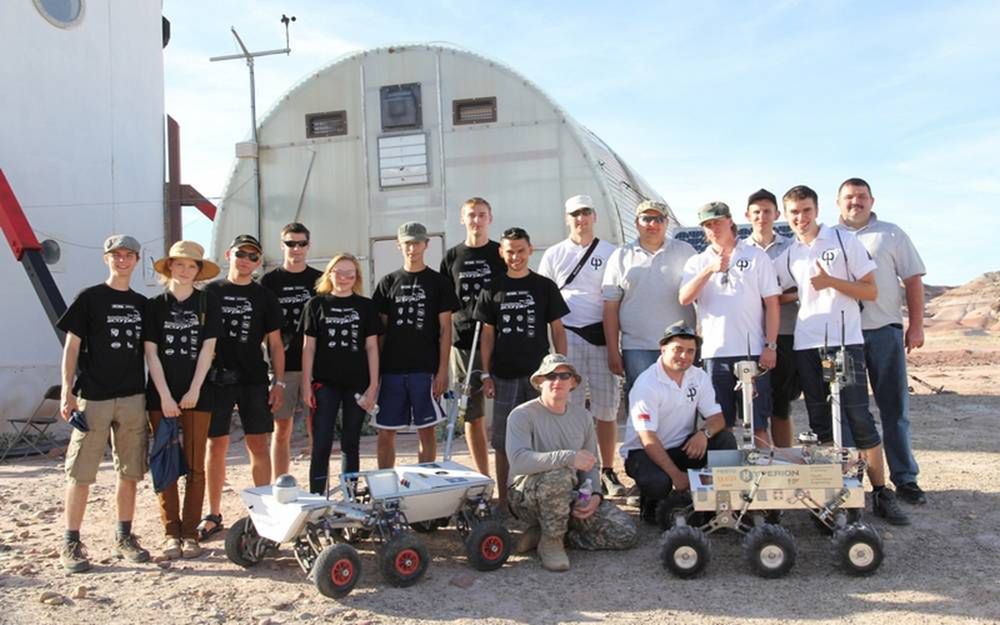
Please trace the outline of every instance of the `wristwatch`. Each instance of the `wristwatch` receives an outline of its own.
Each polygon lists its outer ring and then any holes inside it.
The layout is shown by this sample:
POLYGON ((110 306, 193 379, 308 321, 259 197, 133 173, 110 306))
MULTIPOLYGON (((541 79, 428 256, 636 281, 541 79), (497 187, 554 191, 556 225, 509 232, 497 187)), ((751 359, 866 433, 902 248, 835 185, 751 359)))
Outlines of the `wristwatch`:
POLYGON ((490 379, 492 377, 490 373, 484 372, 480 374, 480 380, 483 381, 490 379))
POLYGON ((765 342, 764 347, 767 349, 772 349, 770 350, 776 351, 779 345, 775 342, 765 342))
POLYGON ((287 385, 284 381, 279 380, 275 380, 273 384, 274 386, 278 386, 284 389, 285 387, 286 389, 287 385))
POLYGON ((712 437, 712 435, 707 427, 704 427, 699 430, 706 436, 706 438, 710 440, 712 437))

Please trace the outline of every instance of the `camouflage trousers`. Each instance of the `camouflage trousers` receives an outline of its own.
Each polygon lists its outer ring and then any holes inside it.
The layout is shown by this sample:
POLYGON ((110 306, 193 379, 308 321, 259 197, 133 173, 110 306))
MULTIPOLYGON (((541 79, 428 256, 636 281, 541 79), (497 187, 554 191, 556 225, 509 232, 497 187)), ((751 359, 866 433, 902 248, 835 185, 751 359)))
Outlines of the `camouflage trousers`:
POLYGON ((571 516, 571 505, 575 498, 576 471, 569 468, 561 468, 541 473, 518 477, 512 485, 508 494, 509 507, 516 517, 532 526, 539 525, 544 536, 564 536, 569 547, 586 550, 620 550, 632 548, 637 539, 637 526, 629 515, 610 502, 603 500, 593 515, 582 521, 571 516))

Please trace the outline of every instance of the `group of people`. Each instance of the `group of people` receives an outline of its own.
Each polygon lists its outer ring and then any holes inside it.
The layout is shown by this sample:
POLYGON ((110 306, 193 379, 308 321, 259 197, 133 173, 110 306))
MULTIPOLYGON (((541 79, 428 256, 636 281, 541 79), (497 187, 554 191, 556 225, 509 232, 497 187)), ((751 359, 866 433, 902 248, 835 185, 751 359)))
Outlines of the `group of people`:
POLYGON ((597 208, 588 195, 571 196, 564 204, 568 238, 544 251, 537 273, 528 267, 533 250, 529 232, 516 226, 491 239, 492 207, 483 197, 470 198, 459 210, 467 238, 446 252, 438 272, 426 265, 427 227, 405 222, 396 233, 403 267, 381 278, 371 298, 364 297, 362 267, 352 254, 339 253, 320 271, 307 266, 311 232, 298 222, 281 229, 282 265, 253 280, 264 259, 261 242, 251 235, 238 235, 225 253, 228 274, 198 290, 195 285, 221 273, 196 242, 179 241, 155 265, 165 292, 148 300, 128 287, 141 250, 135 238, 115 234, 104 243, 108 281, 82 291, 58 323, 67 336, 62 367, 62 414, 75 426, 66 458, 66 535, 60 561, 73 573, 91 567, 80 534, 86 502, 110 433, 118 481, 116 554, 139 563, 151 557, 132 532, 136 485, 147 469, 147 437, 166 419, 179 419, 187 472, 182 506, 177 482, 158 493, 165 535, 163 557, 197 557, 201 541, 222 529, 221 501, 232 416, 239 414, 254 485, 265 485, 289 469, 293 415, 305 409, 310 441, 309 491, 326 492, 332 443, 340 417, 341 474, 358 471, 360 437, 366 413, 373 415, 379 468, 394 466, 396 431, 416 428, 421 463, 436 459, 435 426, 445 418, 440 399, 451 381, 471 380, 464 426, 469 451, 478 472, 490 476, 489 447, 493 447, 499 508, 526 523, 517 551, 536 549, 545 569, 569 569, 565 544, 584 549, 627 549, 637 540, 636 523, 606 498, 627 494, 613 467, 617 450, 637 487, 640 516, 648 521, 671 491, 689 489, 686 469, 704 467, 708 450, 736 448, 732 431, 740 410, 732 365, 750 355, 765 373, 755 380, 753 435, 759 445, 791 446, 790 402, 804 392, 810 427, 824 443, 833 439, 832 421, 821 370, 820 348, 843 344, 860 378, 842 392, 844 442, 859 448, 867 461, 875 513, 898 525, 910 522, 886 484, 881 437, 868 406, 866 370, 878 404, 891 480, 905 502, 924 503, 910 444, 904 351, 922 345, 923 264, 904 231, 875 217, 871 189, 863 179, 849 179, 839 189, 840 222, 832 228, 818 223, 818 195, 806 186, 792 187, 781 200, 795 239, 774 233, 779 201, 763 188, 748 198, 746 213, 754 232, 741 241, 728 206, 716 201, 702 207, 698 216, 710 247, 699 254, 688 244, 667 235, 668 206, 645 200, 634 209, 638 238, 618 248, 596 236, 597 208), (623 376, 629 421, 620 449, 615 448, 623 376), (900 280, 904 286, 910 325, 902 330, 900 280), (485 399, 493 399, 492 427, 485 426, 485 399))

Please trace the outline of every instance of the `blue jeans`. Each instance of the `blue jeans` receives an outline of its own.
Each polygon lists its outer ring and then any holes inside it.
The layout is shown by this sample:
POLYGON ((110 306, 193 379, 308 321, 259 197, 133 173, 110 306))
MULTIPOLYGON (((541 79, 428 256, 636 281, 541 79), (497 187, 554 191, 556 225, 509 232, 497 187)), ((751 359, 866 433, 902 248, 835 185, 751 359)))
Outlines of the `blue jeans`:
POLYGON ((354 398, 354 393, 363 393, 365 389, 320 384, 314 389, 316 408, 313 418, 313 441, 310 463, 310 493, 325 494, 328 481, 329 460, 333 443, 338 412, 342 414, 341 459, 341 473, 357 472, 359 468, 359 454, 361 430, 364 422, 365 413, 354 398))
POLYGON ((635 381, 639 375, 655 363, 661 354, 659 350, 630 349, 622 351, 623 362, 623 366, 625 374, 625 382, 624 391, 626 400, 635 381))
POLYGON ((889 325, 873 330, 864 330, 865 358, 874 398, 879 410, 886 459, 889 467, 891 481, 897 486, 916 481, 919 468, 912 451, 909 416, 908 412, 909 398, 903 329, 889 325))
MULTIPOLYGON (((840 389, 842 444, 847 447, 856 447, 862 450, 871 449, 880 445, 881 441, 873 416, 869 409, 869 399, 866 378, 864 349, 862 345, 847 345, 846 349, 850 364, 857 377, 855 383, 840 389)), ((832 413, 829 401, 830 387, 823 379, 819 348, 803 350, 795 350, 795 356, 811 428, 822 443, 833 441, 832 413)))

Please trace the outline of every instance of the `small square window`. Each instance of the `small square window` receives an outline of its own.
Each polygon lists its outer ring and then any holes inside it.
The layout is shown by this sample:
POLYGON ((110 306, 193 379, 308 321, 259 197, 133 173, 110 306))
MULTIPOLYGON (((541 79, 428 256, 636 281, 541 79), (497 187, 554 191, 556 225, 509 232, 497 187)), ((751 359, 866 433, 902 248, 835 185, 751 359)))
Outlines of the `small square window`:
POLYGON ((346 111, 338 111, 308 114, 305 116, 306 124, 306 138, 316 138, 343 135, 347 135, 347 118, 346 111))
POLYGON ((381 87, 380 92, 382 130, 387 131, 418 129, 422 127, 421 94, 420 83, 411 83, 409 84, 381 87))
POLYGON ((453 125, 459 125, 497 122, 497 108, 496 97, 479 98, 458 100, 453 101, 453 125))

